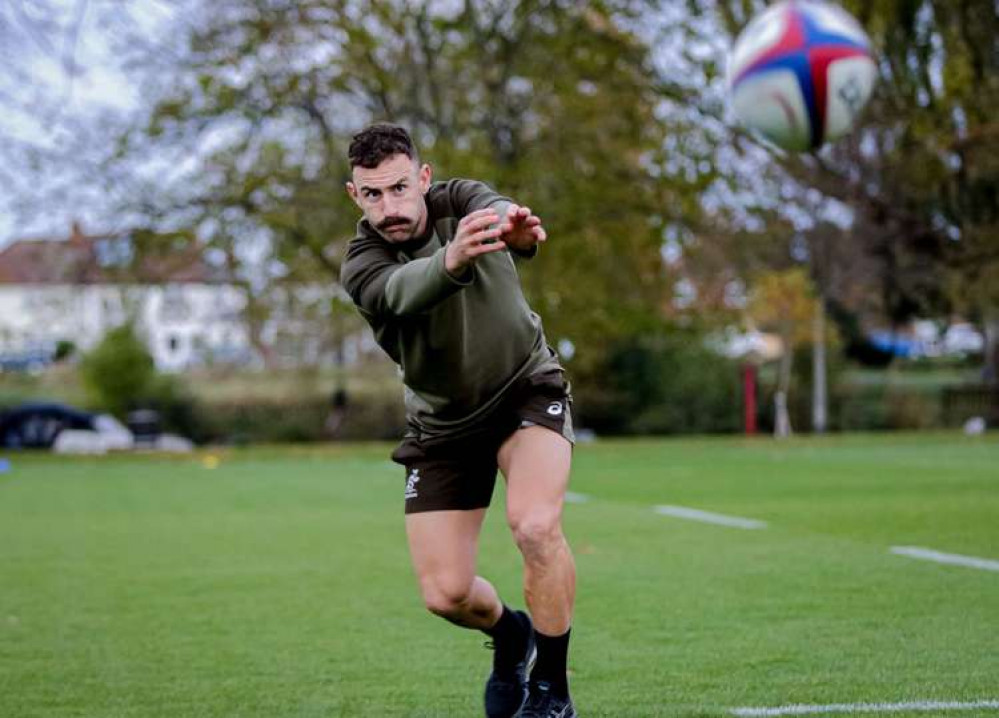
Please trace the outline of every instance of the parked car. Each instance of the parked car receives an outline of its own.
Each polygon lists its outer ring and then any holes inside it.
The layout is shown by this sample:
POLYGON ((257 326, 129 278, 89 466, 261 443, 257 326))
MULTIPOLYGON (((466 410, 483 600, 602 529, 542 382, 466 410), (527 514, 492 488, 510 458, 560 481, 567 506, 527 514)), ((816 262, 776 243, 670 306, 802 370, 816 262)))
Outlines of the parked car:
POLYGON ((60 403, 28 402, 0 413, 0 448, 17 449, 50 449, 59 454, 103 454, 108 452, 141 449, 170 452, 188 452, 194 449, 193 443, 185 437, 160 432, 158 413, 149 411, 133 412, 130 416, 131 427, 126 426, 109 414, 88 412, 60 403))
POLYGON ((52 403, 30 402, 19 405, 0 413, 0 446, 7 448, 51 448, 59 434, 66 429, 95 431, 96 415, 64 404, 52 403))

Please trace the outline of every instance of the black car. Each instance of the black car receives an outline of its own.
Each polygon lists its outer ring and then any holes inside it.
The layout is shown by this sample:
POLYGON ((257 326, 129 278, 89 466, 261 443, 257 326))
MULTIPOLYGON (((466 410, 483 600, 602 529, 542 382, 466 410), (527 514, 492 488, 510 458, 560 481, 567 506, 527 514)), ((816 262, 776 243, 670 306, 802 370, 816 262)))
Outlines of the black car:
POLYGON ((0 413, 0 446, 7 448, 51 448, 60 432, 66 429, 95 430, 94 421, 97 415, 57 403, 25 403, 0 413))

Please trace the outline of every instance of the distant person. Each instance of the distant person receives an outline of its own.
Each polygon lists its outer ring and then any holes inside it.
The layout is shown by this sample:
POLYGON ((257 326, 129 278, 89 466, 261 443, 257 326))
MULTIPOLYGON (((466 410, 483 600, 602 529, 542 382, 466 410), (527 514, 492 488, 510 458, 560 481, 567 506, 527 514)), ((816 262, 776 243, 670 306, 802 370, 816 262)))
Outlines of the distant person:
POLYGON ((495 655, 485 690, 485 714, 491 718, 572 718, 577 715, 569 694, 566 666, 575 590, 575 564, 561 528, 561 514, 569 477, 573 440, 570 389, 556 355, 547 345, 540 319, 524 300, 516 262, 533 257, 547 236, 538 217, 479 182, 464 179, 431 184, 431 167, 421 162, 410 136, 402 127, 376 123, 356 135, 348 149, 352 178, 346 189, 363 213, 342 268, 342 281, 381 346, 402 369, 409 429, 391 457, 406 468, 404 495, 408 543, 425 604, 430 611, 461 627, 481 630, 493 639, 495 655), (491 583, 476 574, 478 539, 499 468, 507 483, 507 520, 524 562, 524 589, 529 615, 503 603, 491 583))
POLYGON ((324 432, 328 438, 335 438, 338 434, 343 424, 346 417, 348 405, 348 396, 346 390, 342 388, 337 388, 331 393, 329 401, 329 411, 324 422, 324 432))

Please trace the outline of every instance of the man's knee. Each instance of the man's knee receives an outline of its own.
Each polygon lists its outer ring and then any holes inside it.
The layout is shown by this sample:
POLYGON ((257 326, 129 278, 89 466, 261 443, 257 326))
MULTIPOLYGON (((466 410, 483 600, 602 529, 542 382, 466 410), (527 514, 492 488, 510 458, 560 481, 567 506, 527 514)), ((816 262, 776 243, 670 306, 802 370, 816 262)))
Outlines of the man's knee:
POLYGON ((421 578, 420 583, 423 600, 427 609, 436 615, 452 620, 465 614, 469 607, 472 588, 472 579, 435 575, 421 578))
POLYGON ((511 512, 509 520, 514 539, 524 557, 529 560, 541 560, 559 550, 564 542, 561 526, 561 515, 557 510, 543 507, 533 507, 520 512, 511 512))

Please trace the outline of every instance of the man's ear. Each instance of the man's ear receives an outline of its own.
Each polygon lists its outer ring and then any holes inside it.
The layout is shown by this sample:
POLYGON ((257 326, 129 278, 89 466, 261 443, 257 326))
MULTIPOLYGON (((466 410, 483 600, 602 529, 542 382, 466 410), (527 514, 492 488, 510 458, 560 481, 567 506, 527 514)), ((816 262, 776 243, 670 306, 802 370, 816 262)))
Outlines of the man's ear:
POLYGON ((349 180, 346 184, 346 190, 348 194, 354 202, 356 204, 360 207, 361 205, 360 198, 355 185, 349 180))
POLYGON ((421 193, 426 193, 432 181, 432 170, 429 164, 424 164, 420 167, 419 174, 419 184, 421 193))

